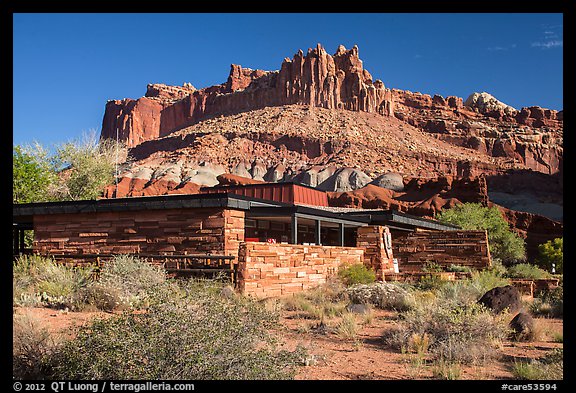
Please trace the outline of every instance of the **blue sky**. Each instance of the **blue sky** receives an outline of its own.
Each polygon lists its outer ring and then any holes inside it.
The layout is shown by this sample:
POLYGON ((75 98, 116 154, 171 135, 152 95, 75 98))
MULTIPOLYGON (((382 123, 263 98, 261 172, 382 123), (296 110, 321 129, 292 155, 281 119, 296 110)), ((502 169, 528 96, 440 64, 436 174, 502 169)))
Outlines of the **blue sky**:
POLYGON ((106 101, 110 99, 137 98, 144 95, 147 83, 181 84, 188 81, 198 89, 226 81, 231 63, 267 70, 279 69, 283 59, 321 43, 332 55, 340 43, 349 48, 357 44, 365 68, 388 87, 446 96, 453 95, 465 98, 473 92, 487 91, 502 101, 517 108, 536 105, 557 110, 563 109, 563 14, 543 13, 507 14, 503 13, 343 14, 87 14, 14 14, 13 39, 13 98, 13 144, 24 144, 36 140, 47 146, 74 139, 91 130, 100 131, 106 101))

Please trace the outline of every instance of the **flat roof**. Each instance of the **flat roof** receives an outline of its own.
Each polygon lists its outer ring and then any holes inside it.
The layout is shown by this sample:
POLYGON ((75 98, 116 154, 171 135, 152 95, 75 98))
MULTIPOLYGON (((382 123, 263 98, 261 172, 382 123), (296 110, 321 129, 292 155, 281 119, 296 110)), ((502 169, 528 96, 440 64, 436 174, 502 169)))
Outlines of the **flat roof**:
POLYGON ((455 230, 461 228, 455 225, 441 223, 437 221, 407 214, 392 210, 356 209, 336 208, 294 204, 272 201, 230 193, 223 192, 206 194, 180 194, 116 198, 90 200, 13 204, 13 224, 27 224, 32 222, 32 217, 36 215, 89 213, 104 212, 172 209, 191 208, 224 208, 250 211, 250 216, 254 217, 263 216, 278 216, 295 215, 300 217, 313 219, 317 217, 329 221, 361 226, 373 224, 388 225, 392 224, 407 228, 417 227, 438 230, 455 230))
POLYGON ((30 203, 22 204, 13 204, 13 220, 18 223, 18 218, 30 217, 35 215, 56 214, 91 213, 100 212, 129 211, 186 208, 225 208, 247 210, 255 206, 278 206, 277 202, 255 199, 229 193, 216 193, 214 194, 179 194, 155 196, 145 196, 88 200, 30 203))

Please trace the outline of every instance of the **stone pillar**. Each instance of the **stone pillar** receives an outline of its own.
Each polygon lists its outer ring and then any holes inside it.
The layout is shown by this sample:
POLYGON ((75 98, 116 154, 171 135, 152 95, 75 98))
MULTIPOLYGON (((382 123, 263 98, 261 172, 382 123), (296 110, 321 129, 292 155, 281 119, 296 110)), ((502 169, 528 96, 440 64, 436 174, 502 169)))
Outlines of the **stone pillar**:
POLYGON ((357 237, 357 247, 364 249, 364 265, 371 268, 376 272, 376 276, 378 280, 384 281, 385 273, 393 273, 393 267, 392 240, 389 228, 382 226, 366 226, 358 228, 357 237))
POLYGON ((224 219, 224 254, 234 256, 238 259, 238 255, 240 243, 244 242, 245 238, 245 212, 241 210, 231 210, 227 209, 223 211, 224 219))

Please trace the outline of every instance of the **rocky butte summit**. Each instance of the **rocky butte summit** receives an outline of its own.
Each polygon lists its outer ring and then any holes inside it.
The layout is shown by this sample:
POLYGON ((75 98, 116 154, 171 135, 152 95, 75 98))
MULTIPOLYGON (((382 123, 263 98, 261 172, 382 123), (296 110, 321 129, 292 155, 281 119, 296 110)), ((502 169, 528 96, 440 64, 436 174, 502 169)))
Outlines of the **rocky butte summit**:
POLYGON ((486 92, 473 92, 467 97, 431 95, 385 87, 364 68, 356 46, 348 50, 340 45, 332 56, 319 45, 305 53, 300 50, 290 59, 286 57, 277 71, 253 70, 232 64, 226 82, 197 90, 189 82, 180 87, 149 83, 144 98, 108 101, 100 136, 126 142, 133 160, 125 165, 115 184, 106 191, 105 197, 113 197, 197 192, 201 186, 258 182, 294 181, 330 192, 332 206, 392 209, 428 217, 462 202, 476 202, 495 205, 502 209, 511 225, 526 238, 530 250, 543 241, 562 235, 563 203, 563 112, 534 106, 516 109, 486 92))
POLYGON ((197 90, 189 82, 180 87, 149 83, 145 96, 138 99, 113 100, 107 103, 102 127, 102 138, 117 138, 132 147, 146 141, 161 137, 213 115, 245 112, 266 107, 296 104, 307 105, 329 109, 344 109, 354 111, 376 112, 388 116, 393 116, 392 94, 380 80, 373 81, 372 75, 364 68, 356 46, 349 50, 340 45, 333 56, 329 55, 319 43, 316 48, 308 50, 306 56, 301 49, 291 59, 285 58, 279 71, 254 70, 232 64, 226 83, 197 90))

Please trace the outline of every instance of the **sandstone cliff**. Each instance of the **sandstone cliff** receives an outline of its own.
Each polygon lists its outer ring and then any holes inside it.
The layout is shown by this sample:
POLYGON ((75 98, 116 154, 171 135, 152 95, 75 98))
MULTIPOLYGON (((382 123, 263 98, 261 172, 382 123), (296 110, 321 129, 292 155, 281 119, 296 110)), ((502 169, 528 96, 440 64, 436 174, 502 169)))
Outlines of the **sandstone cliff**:
POLYGON ((319 43, 316 48, 308 50, 306 55, 300 50, 292 58, 284 60, 279 71, 268 71, 245 69, 238 65, 232 65, 228 79, 225 83, 198 90, 187 83, 182 87, 169 86, 158 84, 149 85, 145 96, 136 100, 130 99, 108 101, 106 106, 101 135, 105 138, 117 138, 132 147, 148 140, 152 140, 193 124, 205 118, 216 115, 244 112, 271 106, 298 104, 331 109, 344 109, 354 111, 374 112, 389 116, 394 112, 391 93, 380 80, 373 81, 370 73, 364 69, 356 46, 349 50, 340 45, 333 56, 329 55, 319 43))

